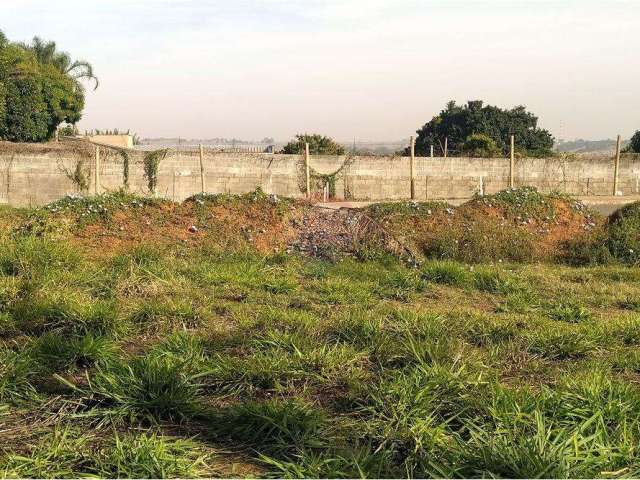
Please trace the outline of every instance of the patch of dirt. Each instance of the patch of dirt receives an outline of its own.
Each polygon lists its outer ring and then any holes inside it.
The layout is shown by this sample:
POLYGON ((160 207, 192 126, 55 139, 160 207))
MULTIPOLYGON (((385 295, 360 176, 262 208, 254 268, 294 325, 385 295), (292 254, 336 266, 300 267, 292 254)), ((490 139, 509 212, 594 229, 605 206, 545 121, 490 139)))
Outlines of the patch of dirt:
POLYGON ((336 210, 317 207, 306 210, 301 216, 291 221, 295 234, 288 244, 287 252, 299 252, 305 255, 313 257, 334 259, 343 256, 353 256, 364 257, 381 252, 393 254, 409 262, 416 262, 416 255, 406 245, 397 239, 381 225, 363 211, 343 208, 336 210))

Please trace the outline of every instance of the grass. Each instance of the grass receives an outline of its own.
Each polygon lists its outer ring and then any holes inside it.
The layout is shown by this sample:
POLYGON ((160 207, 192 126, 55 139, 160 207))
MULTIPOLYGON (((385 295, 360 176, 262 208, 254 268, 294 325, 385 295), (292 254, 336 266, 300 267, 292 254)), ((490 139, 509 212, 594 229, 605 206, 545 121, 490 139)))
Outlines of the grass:
MULTIPOLYGON (((279 253, 264 256, 250 250, 220 251, 223 240, 193 248, 178 242, 174 245, 149 243, 101 254, 52 235, 34 236, 21 233, 0 238, 0 476, 34 478, 96 476, 113 478, 232 477, 632 477, 640 475, 640 390, 637 380, 640 369, 640 286, 636 267, 623 264, 580 267, 491 261, 465 263, 444 258, 426 260, 417 268, 389 258, 321 260, 279 253)), ((533 216, 549 214, 539 198, 511 194, 491 200, 508 209, 522 201, 533 216)), ((433 205, 400 204, 378 215, 414 212, 427 218, 433 205)), ((227 196, 196 197, 190 202, 223 206, 238 200, 227 196)), ((254 201, 279 202, 276 198, 262 197, 254 201)))

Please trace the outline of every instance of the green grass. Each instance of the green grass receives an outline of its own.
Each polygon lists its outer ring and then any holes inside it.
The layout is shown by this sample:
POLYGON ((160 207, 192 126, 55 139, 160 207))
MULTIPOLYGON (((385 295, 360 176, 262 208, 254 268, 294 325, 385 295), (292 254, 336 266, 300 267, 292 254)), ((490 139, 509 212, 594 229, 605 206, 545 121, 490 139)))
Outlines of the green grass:
MULTIPOLYGON (((148 244, 98 257, 53 238, 18 235, 0 244, 0 476, 34 478, 96 476, 150 478, 214 476, 321 477, 629 477, 640 475, 640 388, 637 381, 640 370, 640 286, 637 267, 621 265, 582 267, 492 262, 466 264, 450 260, 427 260, 415 269, 387 257, 367 260, 345 259, 332 262, 280 254, 265 257, 253 252, 233 253, 212 249, 148 244)), ((191 201, 226 203, 233 198, 196 198, 191 201)), ((397 206, 398 214, 413 206, 397 206)))

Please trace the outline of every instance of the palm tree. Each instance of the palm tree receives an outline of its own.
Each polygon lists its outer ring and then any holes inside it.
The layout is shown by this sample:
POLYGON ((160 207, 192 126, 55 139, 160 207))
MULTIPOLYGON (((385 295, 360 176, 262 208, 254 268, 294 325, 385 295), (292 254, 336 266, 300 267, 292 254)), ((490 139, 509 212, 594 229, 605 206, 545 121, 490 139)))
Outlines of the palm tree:
POLYGON ((80 80, 89 80, 94 82, 94 90, 98 88, 99 82, 93 71, 92 65, 88 62, 83 60, 72 60, 69 54, 66 52, 57 51, 55 42, 51 41, 45 41, 36 36, 30 44, 20 43, 21 47, 34 53, 38 62, 42 64, 50 64, 56 67, 59 71, 72 77, 76 82, 77 88, 84 90, 80 80))

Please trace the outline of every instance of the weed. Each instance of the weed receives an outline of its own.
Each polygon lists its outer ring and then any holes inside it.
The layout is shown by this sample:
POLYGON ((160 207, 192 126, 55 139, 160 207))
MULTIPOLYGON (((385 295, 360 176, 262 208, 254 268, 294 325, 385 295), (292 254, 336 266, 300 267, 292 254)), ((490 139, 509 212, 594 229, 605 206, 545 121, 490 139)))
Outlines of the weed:
POLYGON ((554 304, 549 308, 548 313, 549 317, 554 320, 573 323, 585 322, 592 319, 592 313, 583 306, 575 303, 562 302, 560 303, 554 304))
POLYGON ((425 264, 422 268, 422 274, 424 279, 430 282, 461 287, 467 285, 470 279, 469 270, 458 263, 444 260, 445 261, 431 261, 425 264))
POLYGON ((126 362, 120 361, 112 362, 105 366, 99 366, 95 374, 91 377, 89 393, 93 395, 102 409, 107 409, 104 413, 96 412, 98 414, 109 414, 117 417, 142 418, 149 420, 167 419, 172 420, 182 420, 193 414, 196 409, 196 399, 200 391, 200 385, 195 374, 189 371, 186 361, 166 356, 148 355, 126 362))

